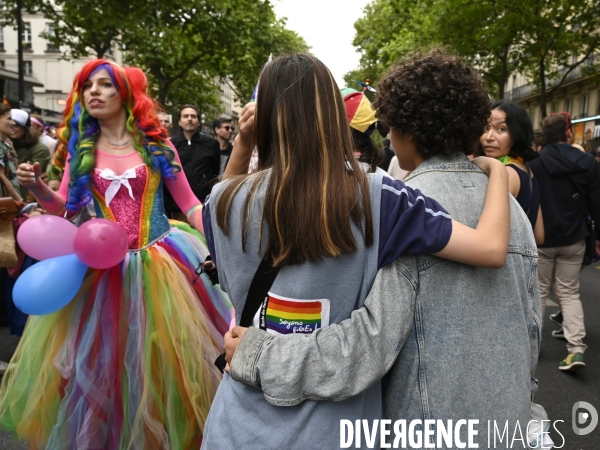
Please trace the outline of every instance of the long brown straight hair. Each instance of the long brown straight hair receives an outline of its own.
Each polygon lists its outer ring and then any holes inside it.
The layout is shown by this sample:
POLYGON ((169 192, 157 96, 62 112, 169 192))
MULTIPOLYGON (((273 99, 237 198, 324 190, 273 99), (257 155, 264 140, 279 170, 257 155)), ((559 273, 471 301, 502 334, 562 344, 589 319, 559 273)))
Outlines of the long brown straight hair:
POLYGON ((249 215, 256 192, 263 181, 267 182, 263 210, 263 218, 268 226, 268 240, 266 254, 271 257, 275 266, 321 260, 325 256, 335 256, 356 251, 357 246, 350 224, 351 219, 362 231, 366 246, 373 244, 373 230, 368 183, 366 176, 355 160, 349 126, 341 93, 328 68, 315 57, 302 53, 276 58, 265 67, 260 77, 255 122, 255 139, 259 160, 259 174, 238 176, 232 179, 223 191, 216 208, 217 224, 228 235, 228 214, 233 198, 244 182, 252 182, 242 213, 243 233, 242 243, 244 253, 249 215))

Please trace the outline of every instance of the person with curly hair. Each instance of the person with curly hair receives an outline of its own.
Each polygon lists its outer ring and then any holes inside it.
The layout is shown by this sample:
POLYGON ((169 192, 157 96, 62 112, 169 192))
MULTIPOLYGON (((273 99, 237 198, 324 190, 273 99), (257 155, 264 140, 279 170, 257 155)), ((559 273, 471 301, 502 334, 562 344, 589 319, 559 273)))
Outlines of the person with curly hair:
POLYGON ((29 188, 43 208, 51 214, 70 216, 93 202, 98 217, 118 223, 128 235, 129 250, 122 262, 108 269, 89 269, 77 295, 67 306, 53 314, 31 317, 0 389, 0 427, 14 431, 19 439, 28 440, 32 449, 199 449, 205 421, 221 376, 213 363, 222 348, 223 336, 229 326, 230 305, 227 297, 204 276, 194 273, 208 254, 202 234, 201 205, 190 188, 178 156, 156 114, 155 104, 147 93, 147 78, 139 68, 123 68, 101 59, 88 62, 76 76, 58 136, 60 140, 51 173, 63 177, 58 193, 43 184, 40 164, 21 163, 16 174, 21 184, 29 188), (165 184, 196 230, 181 222, 169 222, 163 208, 162 186, 165 184))
MULTIPOLYGON (((486 421, 495 419, 505 421, 513 428, 518 421, 524 430, 531 418, 530 399, 535 387, 534 376, 539 348, 539 298, 536 271, 536 247, 526 216, 516 201, 510 197, 510 237, 506 264, 496 271, 441 259, 434 255, 398 257, 391 265, 380 270, 363 307, 354 311, 351 317, 309 335, 276 336, 256 328, 236 327, 225 336, 225 345, 232 379, 262 390, 269 403, 279 406, 310 404, 315 400, 348 400, 372 386, 386 374, 382 393, 384 419, 458 420, 467 418, 480 419, 478 442, 486 447, 486 421)), ((471 163, 467 157, 482 134, 490 111, 490 104, 484 84, 477 72, 457 58, 438 49, 427 54, 413 56, 394 65, 379 83, 375 105, 382 120, 390 126, 393 147, 402 167, 413 172, 406 179, 406 188, 441 199, 455 217, 472 227, 480 221, 489 180, 481 169, 471 163)), ((345 433, 334 437, 352 445, 352 434, 345 433)), ((377 405, 380 399, 370 396, 364 400, 377 405)), ((467 431, 464 426, 459 435, 465 442, 467 431)), ((281 414, 287 414, 288 408, 281 408, 281 414)))
POLYGON ((535 151, 533 129, 529 115, 524 108, 513 102, 502 100, 494 103, 491 108, 491 115, 480 140, 480 145, 482 152, 486 156, 498 159, 504 163, 509 175, 509 190, 528 216, 537 244, 544 244, 544 230, 538 182, 526 164, 539 157, 539 153, 535 151))

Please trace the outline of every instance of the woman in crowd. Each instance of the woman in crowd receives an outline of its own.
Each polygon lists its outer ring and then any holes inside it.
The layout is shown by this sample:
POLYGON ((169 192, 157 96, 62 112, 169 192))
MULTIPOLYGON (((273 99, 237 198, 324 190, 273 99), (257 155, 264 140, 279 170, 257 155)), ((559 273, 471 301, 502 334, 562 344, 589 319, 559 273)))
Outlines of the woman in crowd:
MULTIPOLYGON (((25 111, 18 109, 13 109, 10 111, 11 119, 11 132, 10 137, 20 163, 37 163, 40 165, 42 172, 45 172, 49 162, 50 156, 48 148, 42 143, 38 139, 31 131, 30 126, 31 123, 29 114, 25 111)), ((29 191, 26 186, 21 186, 20 193, 24 200, 28 197, 29 191)))
POLYGON ((351 131, 352 139, 354 146, 354 155, 365 172, 370 173, 378 173, 388 175, 385 171, 377 166, 384 160, 384 155, 382 151, 376 147, 371 138, 372 133, 377 129, 384 138, 388 132, 387 127, 377 120, 374 109, 365 94, 350 88, 343 88, 342 93, 347 116, 351 131))
POLYGON ((480 140, 481 147, 486 156, 499 159, 506 165, 509 176, 509 190, 524 210, 529 219, 538 245, 544 243, 544 231, 542 213, 540 205, 540 194, 537 182, 526 163, 540 156, 534 149, 534 138, 532 125, 528 114, 521 106, 515 103, 501 100, 493 104, 488 124, 480 140))
MULTIPOLYGON (((485 209, 476 231, 454 222, 438 203, 396 181, 378 174, 365 174, 353 156, 354 149, 342 97, 329 70, 316 58, 306 55, 291 55, 275 59, 264 68, 259 85, 257 103, 245 106, 240 121, 240 130, 225 175, 240 175, 216 185, 204 211, 204 226, 211 253, 218 267, 221 286, 232 298, 239 322, 244 311, 245 299, 261 261, 280 269, 269 293, 266 307, 251 313, 256 324, 274 334, 290 333, 295 325, 290 318, 299 316, 309 320, 310 325, 294 331, 307 333, 348 318, 353 310, 361 306, 374 281, 378 269, 391 263, 401 254, 434 254, 471 264, 498 266, 504 264, 508 240, 509 211, 506 172, 500 163, 485 157, 477 163, 491 171, 485 209), (255 144, 259 155, 259 172, 249 175, 245 174, 255 144)), ((381 415, 381 386, 377 382, 361 394, 341 402, 308 402, 287 408, 277 408, 267 403, 260 391, 235 382, 226 374, 214 400, 205 430, 204 448, 338 448, 340 419, 378 419, 381 415)), ((483 129, 488 104, 480 112, 483 129)))
POLYGON ((164 182, 192 225, 201 230, 201 205, 190 189, 175 152, 157 118, 153 101, 148 97, 146 76, 137 68, 124 69, 108 61, 96 60, 87 63, 75 78, 59 134, 61 146, 56 153, 69 152, 59 193, 55 193, 41 181, 42 166, 25 162, 18 166, 19 182, 29 188, 43 208, 52 214, 72 214, 93 201, 99 217, 117 222, 127 232, 130 249, 122 263, 106 270, 89 270, 77 296, 68 306, 50 315, 31 318, 3 382, 0 397, 0 425, 15 431, 19 438, 28 440, 33 449, 196 449, 200 446, 205 419, 221 376, 212 364, 222 346, 222 337, 229 324, 229 303, 222 293, 194 271, 208 254, 201 235, 184 223, 169 223, 163 211, 162 188, 164 182))

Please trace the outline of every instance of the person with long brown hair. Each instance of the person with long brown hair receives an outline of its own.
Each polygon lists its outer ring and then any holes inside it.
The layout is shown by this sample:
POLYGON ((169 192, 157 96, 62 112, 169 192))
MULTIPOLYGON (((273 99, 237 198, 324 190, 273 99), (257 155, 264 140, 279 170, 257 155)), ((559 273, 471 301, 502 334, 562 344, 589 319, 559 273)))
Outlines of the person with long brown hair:
MULTIPOLYGON (((485 207, 476 231, 454 221, 438 203, 397 181, 375 174, 365 174, 353 157, 353 145, 341 95, 329 70, 317 59, 308 55, 291 55, 277 58, 265 67, 260 80, 257 103, 243 108, 240 129, 225 176, 240 174, 215 186, 203 212, 205 233, 211 254, 218 268, 221 287, 228 292, 236 309, 236 319, 239 324, 254 275, 264 259, 279 270, 266 301, 254 317, 254 323, 272 334, 309 333, 345 319, 363 303, 374 281, 378 269, 389 264, 402 254, 434 254, 467 263, 493 267, 501 266, 506 258, 509 219, 507 175, 501 163, 484 157, 476 162, 491 172, 485 207), (259 155, 259 172, 244 176, 255 144, 259 155)), ((203 448, 337 448, 340 436, 331 431, 338 429, 341 419, 378 419, 381 415, 381 385, 376 383, 362 393, 343 401, 329 403, 308 401, 288 408, 278 408, 267 403, 260 391, 232 381, 230 375, 225 375, 212 405, 205 429, 203 448)))
POLYGON ((156 104, 149 95, 147 78, 139 67, 124 68, 100 58, 87 62, 75 77, 65 113, 51 175, 63 178, 58 193, 43 184, 41 164, 22 161, 16 173, 20 183, 28 188, 48 214, 74 214, 92 204, 99 218, 117 223, 127 234, 128 250, 123 260, 109 268, 90 268, 76 296, 66 306, 51 314, 31 317, 0 387, 0 427, 10 430, 34 449, 159 449, 198 450, 210 404, 222 376, 212 362, 217 357, 230 322, 229 301, 206 277, 196 272, 208 254, 201 235, 185 223, 166 219, 162 190, 164 184, 197 231, 202 229, 201 205, 189 185, 178 156, 156 114, 156 104))

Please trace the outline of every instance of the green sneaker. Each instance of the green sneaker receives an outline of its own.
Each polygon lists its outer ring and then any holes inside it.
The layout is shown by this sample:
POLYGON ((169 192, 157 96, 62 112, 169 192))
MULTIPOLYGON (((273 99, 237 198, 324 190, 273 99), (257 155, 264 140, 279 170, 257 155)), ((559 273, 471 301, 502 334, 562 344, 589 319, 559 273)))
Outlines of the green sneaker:
POLYGON ((560 362, 559 366, 559 370, 566 371, 578 371, 584 369, 586 366, 584 357, 584 353, 575 353, 573 354, 569 354, 564 360, 560 362))

